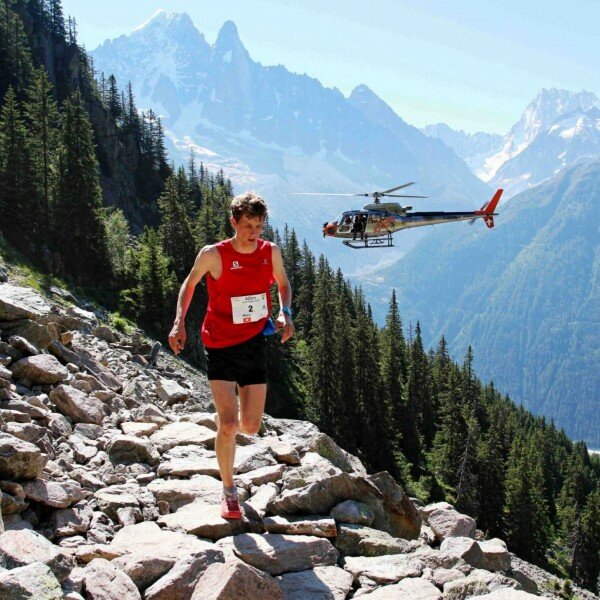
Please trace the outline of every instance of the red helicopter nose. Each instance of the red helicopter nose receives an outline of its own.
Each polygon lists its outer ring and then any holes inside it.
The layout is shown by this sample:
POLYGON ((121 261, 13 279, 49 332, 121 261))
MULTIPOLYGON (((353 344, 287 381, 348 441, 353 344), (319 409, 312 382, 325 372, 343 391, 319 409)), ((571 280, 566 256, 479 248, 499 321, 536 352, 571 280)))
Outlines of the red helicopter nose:
POLYGON ((325 222, 327 223, 324 223, 322 233, 323 231, 323 237, 328 236, 334 236, 337 230, 337 226, 334 222, 329 223, 325 222))

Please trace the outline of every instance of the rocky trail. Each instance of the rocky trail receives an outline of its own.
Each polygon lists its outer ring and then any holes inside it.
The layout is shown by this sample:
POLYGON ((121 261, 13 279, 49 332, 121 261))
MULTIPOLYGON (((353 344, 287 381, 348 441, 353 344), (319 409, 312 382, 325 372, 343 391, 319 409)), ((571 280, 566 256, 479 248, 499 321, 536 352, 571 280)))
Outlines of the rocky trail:
MULTIPOLYGON (((362 598, 373 600, 461 600, 465 599, 510 600, 555 596, 561 584, 556 577, 511 555, 501 539, 484 540, 474 520, 445 503, 423 506, 409 497, 387 472, 368 474, 359 460, 346 452, 309 422, 265 417, 259 436, 237 436, 236 479, 246 516, 239 522, 220 518, 221 485, 214 451, 215 427, 206 378, 137 333, 125 337, 104 324, 99 313, 67 305, 60 289, 51 297, 8 283, 0 283, 0 599, 5 600, 231 600, 312 600, 362 598)), ((594 599, 592 594, 575 588, 577 598, 594 599)))

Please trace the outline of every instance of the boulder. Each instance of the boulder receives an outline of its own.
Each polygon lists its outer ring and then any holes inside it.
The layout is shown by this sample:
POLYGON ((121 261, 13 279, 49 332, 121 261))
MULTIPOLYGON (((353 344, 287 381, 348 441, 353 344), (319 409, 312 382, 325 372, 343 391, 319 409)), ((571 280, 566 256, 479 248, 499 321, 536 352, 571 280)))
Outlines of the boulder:
POLYGON ((298 451, 288 442, 281 440, 274 436, 269 436, 260 439, 258 443, 267 447, 278 462, 284 463, 290 465, 298 465, 301 461, 298 451))
POLYGON ((81 486, 78 482, 71 480, 62 482, 48 481, 41 479, 37 479, 23 483, 23 488, 27 498, 53 508, 66 508, 79 501, 83 498, 81 486))
POLYGON ((447 502, 443 501, 442 502, 438 502, 430 504, 420 508, 420 510, 422 517, 425 522, 428 522, 428 518, 430 514, 437 510, 454 510, 454 507, 447 502))
POLYGON ((135 463, 145 463, 151 466, 157 465, 160 461, 160 455, 154 446, 149 440, 130 435, 116 435, 110 440, 106 446, 106 451, 112 463, 116 465, 122 464, 129 465, 135 463))
POLYGON ((94 495, 100 510, 105 513, 114 520, 117 520, 118 511, 123 508, 139 508, 139 502, 138 498, 140 490, 139 485, 135 484, 118 484, 113 486, 103 487, 95 492, 94 495))
POLYGON ((157 448, 162 453, 176 446, 192 444, 209 447, 213 447, 216 435, 212 430, 202 426, 187 422, 175 422, 167 424, 150 436, 150 440, 157 448))
POLYGON ((483 568, 490 571, 505 571, 509 569, 511 565, 511 561, 506 544, 502 539, 494 538, 489 540, 479 542, 479 546, 483 552, 484 557, 483 562, 483 568))
POLYGON ((388 533, 367 527, 362 525, 348 524, 343 524, 338 527, 338 533, 335 545, 338 550, 343 554, 347 556, 365 556, 370 557, 391 554, 396 554, 409 553, 415 549, 414 543, 403 539, 390 536, 388 533))
POLYGON ((476 568, 484 568, 484 555, 478 542, 471 538, 467 537, 449 537, 444 539, 440 547, 440 551, 454 557, 461 558, 467 563, 476 568))
POLYGON ((242 562, 229 562, 227 563, 216 563, 209 566, 198 582, 191 599, 192 600, 284 600, 283 592, 272 577, 265 573, 242 562))
POLYGON ((334 518, 336 522, 370 526, 373 522, 375 515, 368 505, 354 500, 347 500, 333 507, 330 512, 330 516, 334 518))
POLYGON ((209 548, 201 551, 196 550, 179 559, 169 572, 145 590, 144 595, 144 600, 185 600, 191 597, 198 582, 210 564, 224 562, 224 557, 222 551, 216 548, 209 548))
POLYGON ((75 558, 65 554, 57 547, 39 533, 26 529, 7 531, 0 535, 0 563, 9 569, 21 567, 38 562, 48 566, 60 582, 64 581, 75 565, 75 558))
POLYGON ((236 483, 244 487, 259 486, 267 483, 279 481, 287 467, 283 464, 275 464, 258 468, 244 473, 236 477, 236 483))
POLYGON ((85 503, 80 503, 68 508, 53 511, 50 522, 50 524, 56 536, 61 537, 71 536, 79 534, 85 534, 89 528, 93 512, 91 508, 85 503))
POLYGON ((375 557, 348 557, 344 558, 343 565, 344 569, 353 575, 354 581, 358 582, 360 577, 365 576, 379 584, 386 584, 395 583, 406 577, 412 578, 416 577, 420 577, 423 571, 423 564, 417 559, 409 555, 399 554, 394 555, 387 555, 375 557))
POLYGON ((84 570, 83 581, 85 592, 85 598, 88 600, 113 600, 118 599, 137 600, 141 600, 141 595, 134 583, 125 573, 116 567, 109 561, 102 558, 96 558, 89 563, 84 570))
POLYGON ((128 525, 119 530, 115 535, 110 546, 116 549, 132 553, 140 553, 157 556, 174 558, 178 560, 187 556, 192 552, 216 549, 213 544, 185 533, 163 530, 153 521, 147 521, 132 525, 128 525))
POLYGON ((156 386, 156 393, 159 398, 168 405, 185 402, 190 398, 191 392, 188 388, 181 386, 177 381, 169 379, 160 378, 156 386))
POLYGON ((13 321, 23 319, 36 319, 51 312, 51 307, 42 296, 34 291, 30 288, 16 286, 3 282, 0 286, 0 321, 13 321))
POLYGON ((118 335, 114 330, 109 327, 105 325, 97 325, 92 331, 92 335, 93 335, 109 343, 119 342, 120 339, 118 335))
POLYGON ((345 600, 352 587, 353 578, 351 574, 336 566, 325 566, 299 572, 289 573, 276 577, 277 582, 284 594, 285 600, 318 600, 322 599, 345 600))
POLYGON ((153 493, 157 501, 163 501, 168 502, 172 510, 176 510, 183 506, 199 499, 207 504, 216 504, 220 506, 222 493, 222 483, 216 479, 212 477, 204 475, 198 475, 188 480, 170 479, 171 480, 160 479, 156 479, 148 484, 148 490, 153 493))
POLYGON ((315 452, 328 460, 335 466, 344 472, 365 475, 367 474, 366 470, 358 458, 353 456, 338 446, 331 437, 324 433, 318 433, 309 440, 307 446, 307 451, 315 452))
POLYGON ((241 534, 230 538, 225 538, 219 541, 217 545, 222 548, 229 546, 237 557, 249 564, 273 575, 277 575, 293 571, 300 571, 318 566, 336 565, 338 556, 337 551, 327 539, 311 536, 299 535, 295 536, 275 534, 241 534))
POLYGON ((0 432, 0 478, 12 480, 27 479, 32 479, 38 477, 44 469, 48 459, 37 446, 6 433, 0 432))
POLYGON ((267 507, 271 501, 275 499, 280 492, 275 483, 269 483, 260 486, 256 492, 252 496, 244 505, 244 509, 249 513, 256 516, 256 518, 264 518, 267 511, 267 507))
POLYGON ((225 519, 220 516, 220 504, 207 504, 201 501, 196 501, 182 507, 174 513, 159 517, 156 523, 165 528, 180 531, 201 537, 215 540, 242 533, 260 533, 264 531, 262 522, 250 520, 245 514, 242 519, 225 519))
POLYGON ((406 598, 412 600, 442 600, 442 595, 439 589, 434 586, 431 582, 421 578, 407 578, 396 584, 382 587, 361 596, 370 600, 398 600, 406 598))
POLYGON ((459 513, 455 510, 437 509, 428 514, 428 521, 437 541, 441 541, 449 537, 466 537, 475 538, 476 524, 474 519, 466 515, 459 513))
POLYGON ((22 600, 26 599, 43 600, 63 600, 64 596, 59 582, 49 567, 41 562, 34 562, 28 565, 0 573, 0 597, 3 600, 22 600))
POLYGON ((158 425, 153 423, 130 422, 126 421, 121 423, 120 426, 123 434, 128 435, 134 435, 140 437, 149 436, 153 433, 158 429, 158 425))
POLYGON ((268 448, 260 445, 252 444, 253 445, 242 446, 237 448, 234 462, 235 472, 239 475, 254 471, 264 467, 272 466, 276 466, 277 462, 268 448))
POLYGON ((472 596, 468 600, 530 600, 539 599, 539 596, 523 591, 511 589, 502 589, 491 592, 489 594, 472 596))
POLYGON ((143 553, 128 553, 113 559, 110 563, 122 571, 131 579, 138 589, 142 590, 151 585, 164 575, 174 566, 176 559, 172 557, 156 556, 143 553))
POLYGON ((294 535, 306 535, 331 538, 337 535, 336 525, 334 520, 330 518, 319 516, 305 516, 293 517, 273 516, 262 519, 267 532, 294 535))
POLYGON ((101 425, 105 414, 104 409, 104 404, 98 399, 91 397, 71 386, 62 384, 53 390, 50 394, 50 398, 62 414, 69 417, 76 423, 91 423, 101 425))
POLYGON ((467 577, 459 578, 443 583, 444 600, 462 600, 481 594, 486 594, 490 591, 485 578, 474 574, 467 577))
POLYGON ((11 364, 10 366, 14 379, 27 379, 34 385, 57 384, 67 379, 69 375, 68 371, 54 356, 47 354, 37 354, 39 355, 25 357, 11 364))
MULTIPOLYGON (((170 476, 181 477, 189 477, 197 474, 208 475, 214 477, 219 477, 220 473, 215 452, 198 445, 184 445, 174 447, 163 455, 162 460, 157 470, 157 475, 160 477, 170 476)), ((151 424, 141 424, 155 426, 151 424)))
POLYGON ((12 347, 26 355, 33 356, 40 354, 40 351, 31 343, 26 339, 18 335, 10 336, 8 342, 12 347))

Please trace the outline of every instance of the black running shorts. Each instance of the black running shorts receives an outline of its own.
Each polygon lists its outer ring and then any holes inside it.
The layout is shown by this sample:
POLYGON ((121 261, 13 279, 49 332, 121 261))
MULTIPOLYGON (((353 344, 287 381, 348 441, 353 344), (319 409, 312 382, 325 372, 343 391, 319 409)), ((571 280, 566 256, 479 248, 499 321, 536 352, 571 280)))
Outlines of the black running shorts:
POLYGON ((207 360, 207 372, 208 380, 220 380, 237 382, 240 387, 256 384, 263 384, 267 382, 266 367, 266 337, 261 333, 251 339, 236 345, 223 348, 204 348, 207 360))

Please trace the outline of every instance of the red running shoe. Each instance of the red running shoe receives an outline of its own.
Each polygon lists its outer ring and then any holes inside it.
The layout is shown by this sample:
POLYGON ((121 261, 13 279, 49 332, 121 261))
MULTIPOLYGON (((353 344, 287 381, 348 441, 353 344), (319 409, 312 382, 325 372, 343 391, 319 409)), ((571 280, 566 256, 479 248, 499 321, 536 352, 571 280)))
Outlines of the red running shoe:
POLYGON ((232 495, 228 496, 224 494, 222 499, 221 512, 221 516, 226 519, 242 519, 242 511, 238 499, 238 495, 232 495))

